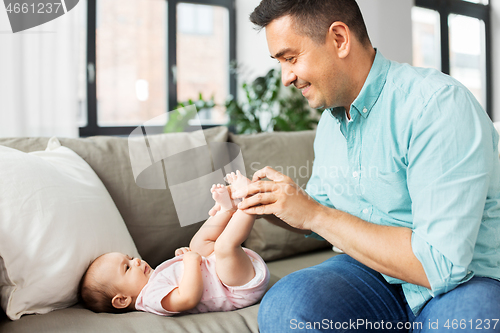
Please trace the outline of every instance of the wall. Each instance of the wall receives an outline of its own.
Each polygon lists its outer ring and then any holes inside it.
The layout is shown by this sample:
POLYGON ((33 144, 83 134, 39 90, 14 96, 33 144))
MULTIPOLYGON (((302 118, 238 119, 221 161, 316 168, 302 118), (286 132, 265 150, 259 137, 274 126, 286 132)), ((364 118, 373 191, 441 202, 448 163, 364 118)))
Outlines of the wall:
POLYGON ((491 29, 492 31, 492 63, 493 76, 492 80, 493 82, 492 86, 493 90, 493 110, 492 115, 493 121, 500 121, 500 55, 500 0, 490 0, 492 8, 492 15, 491 13, 492 25, 491 29))
POLYGON ((386 58, 403 63, 412 63, 412 34, 411 11, 414 1, 412 0, 357 0, 363 14, 370 38, 373 46, 377 48, 386 58))
POLYGON ((268 49, 264 30, 259 32, 254 29, 254 25, 249 20, 250 15, 260 2, 260 0, 236 0, 237 43, 237 57, 240 68, 239 77, 239 86, 241 86, 241 81, 254 79, 254 78, 265 74, 270 69, 274 67, 278 67, 278 62, 270 57, 270 54, 268 49))
MULTIPOLYGON (((410 63, 412 62, 412 50, 411 9, 413 5, 413 0, 357 0, 364 17, 372 44, 380 50, 384 56, 392 60, 410 63)), ((253 26, 248 17, 261 0, 236 0, 237 22, 237 53, 238 61, 242 68, 239 79, 240 83, 244 80, 249 80, 266 73, 271 67, 278 67, 277 61, 270 58, 264 31, 258 32, 254 30, 253 26)))

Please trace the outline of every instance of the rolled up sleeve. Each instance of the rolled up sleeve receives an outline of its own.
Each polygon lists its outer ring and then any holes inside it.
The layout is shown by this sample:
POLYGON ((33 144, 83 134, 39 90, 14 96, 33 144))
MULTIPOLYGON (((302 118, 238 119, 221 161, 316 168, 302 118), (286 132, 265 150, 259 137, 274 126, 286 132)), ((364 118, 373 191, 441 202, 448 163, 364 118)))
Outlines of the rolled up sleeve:
POLYGON ((435 93, 413 123, 408 150, 408 189, 412 202, 413 232, 411 242, 413 252, 422 264, 430 284, 432 297, 445 293, 471 278, 475 274, 468 269, 472 260, 484 209, 493 165, 491 157, 495 150, 491 121, 471 94, 461 86, 448 86, 435 93))
MULTIPOLYGON (((319 173, 318 169, 321 162, 315 161, 313 165, 313 168, 311 176, 306 186, 305 192, 310 196, 316 201, 321 204, 328 207, 334 207, 329 198, 326 190, 324 187, 324 181, 319 173)), ((307 238, 311 237, 320 240, 325 241, 325 239, 316 233, 312 232, 304 236, 307 238)), ((317 144, 315 140, 315 149, 317 144)), ((315 139, 318 140, 318 138, 315 139)))

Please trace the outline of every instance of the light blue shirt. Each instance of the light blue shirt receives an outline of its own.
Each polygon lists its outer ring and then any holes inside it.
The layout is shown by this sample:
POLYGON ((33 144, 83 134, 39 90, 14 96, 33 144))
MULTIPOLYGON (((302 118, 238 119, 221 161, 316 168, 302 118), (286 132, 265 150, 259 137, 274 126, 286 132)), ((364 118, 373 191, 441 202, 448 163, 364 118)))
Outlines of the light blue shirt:
POLYGON ((410 228, 413 232, 411 240, 412 250, 423 266, 432 290, 384 275, 388 283, 399 283, 413 312, 417 314, 430 298, 449 291, 474 276, 492 277, 500 280, 500 166, 498 150, 498 136, 488 116, 471 93, 456 80, 435 70, 419 68, 387 60, 377 51, 376 58, 362 90, 350 108, 351 121, 347 120, 344 108, 325 109, 318 126, 314 145, 315 157, 312 175, 305 190, 321 204, 343 211, 375 224, 410 228))

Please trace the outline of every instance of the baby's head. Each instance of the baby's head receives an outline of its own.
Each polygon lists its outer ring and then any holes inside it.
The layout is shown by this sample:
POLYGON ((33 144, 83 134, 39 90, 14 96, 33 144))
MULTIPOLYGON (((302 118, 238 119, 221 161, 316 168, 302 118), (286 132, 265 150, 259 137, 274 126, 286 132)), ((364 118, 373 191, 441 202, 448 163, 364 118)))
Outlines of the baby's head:
POLYGON ((117 313, 135 310, 135 302, 142 289, 147 283, 153 271, 147 263, 137 258, 132 258, 125 254, 113 252, 102 255, 93 261, 85 273, 81 281, 79 289, 80 297, 86 307, 96 312, 110 312, 117 313))

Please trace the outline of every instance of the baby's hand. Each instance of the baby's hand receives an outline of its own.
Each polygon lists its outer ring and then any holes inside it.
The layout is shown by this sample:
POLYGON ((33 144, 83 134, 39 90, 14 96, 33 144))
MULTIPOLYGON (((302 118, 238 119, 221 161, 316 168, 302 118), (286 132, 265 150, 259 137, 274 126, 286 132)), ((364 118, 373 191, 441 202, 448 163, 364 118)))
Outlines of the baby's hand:
POLYGON ((184 263, 191 262, 196 262, 199 264, 197 265, 201 264, 202 259, 201 255, 196 252, 192 251, 190 251, 185 253, 183 259, 184 263))
POLYGON ((175 254, 175 256, 178 256, 186 253, 191 251, 192 250, 188 247, 184 247, 176 249, 175 254))

